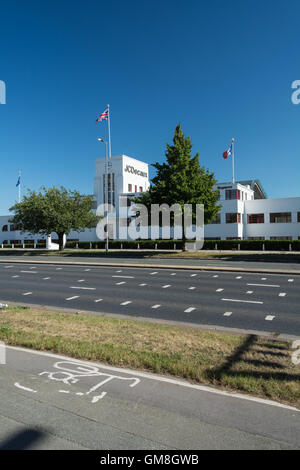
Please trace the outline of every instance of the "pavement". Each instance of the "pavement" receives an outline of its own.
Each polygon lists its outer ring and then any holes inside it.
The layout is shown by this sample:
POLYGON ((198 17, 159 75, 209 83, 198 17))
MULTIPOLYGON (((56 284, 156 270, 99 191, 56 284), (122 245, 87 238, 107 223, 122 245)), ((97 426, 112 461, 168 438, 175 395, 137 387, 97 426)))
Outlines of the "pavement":
POLYGON ((264 449, 272 450, 300 448, 300 412, 294 408, 261 399, 196 385, 170 378, 131 370, 114 368, 105 365, 75 360, 61 356, 6 346, 6 364, 0 365, 0 449, 75 449, 122 450, 141 449, 145 450, 264 449))
POLYGON ((32 264, 28 264, 0 263, 0 302, 48 306, 59 309, 65 308, 98 315, 106 314, 176 324, 271 335, 275 334, 279 337, 296 338, 300 337, 300 277, 283 274, 239 273, 215 270, 214 272, 204 270, 198 271, 186 269, 182 270, 173 268, 163 269, 109 266, 83 265, 32 264))

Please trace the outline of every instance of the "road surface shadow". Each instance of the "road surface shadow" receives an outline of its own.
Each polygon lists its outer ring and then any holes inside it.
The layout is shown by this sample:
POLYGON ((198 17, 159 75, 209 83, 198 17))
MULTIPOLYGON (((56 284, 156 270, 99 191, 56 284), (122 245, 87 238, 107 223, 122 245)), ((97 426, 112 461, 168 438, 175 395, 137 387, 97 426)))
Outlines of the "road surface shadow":
POLYGON ((29 448, 34 444, 35 444, 39 441, 43 440, 45 438, 45 434, 43 432, 33 429, 29 429, 24 431, 19 431, 13 434, 7 438, 4 442, 0 443, 0 450, 25 450, 29 448))

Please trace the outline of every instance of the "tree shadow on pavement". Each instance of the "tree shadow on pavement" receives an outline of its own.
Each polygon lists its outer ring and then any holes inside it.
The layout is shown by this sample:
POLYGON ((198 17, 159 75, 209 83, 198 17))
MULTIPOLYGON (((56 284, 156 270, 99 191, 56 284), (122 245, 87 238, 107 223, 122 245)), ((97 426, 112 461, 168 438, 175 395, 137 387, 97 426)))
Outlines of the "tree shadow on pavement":
POLYGON ((22 431, 18 431, 9 436, 5 441, 0 443, 0 450, 25 450, 32 447, 32 445, 44 439, 45 435, 43 432, 33 429, 29 429, 22 431))

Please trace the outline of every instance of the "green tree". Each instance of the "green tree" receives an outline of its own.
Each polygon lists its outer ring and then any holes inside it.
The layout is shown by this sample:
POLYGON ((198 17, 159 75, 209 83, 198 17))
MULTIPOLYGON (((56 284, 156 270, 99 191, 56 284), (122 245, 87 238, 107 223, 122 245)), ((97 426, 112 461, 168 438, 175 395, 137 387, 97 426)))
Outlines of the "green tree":
MULTIPOLYGON (((218 203, 219 195, 219 191, 214 189, 216 181, 213 173, 199 164, 199 153, 192 157, 192 148, 191 137, 185 137, 180 124, 176 126, 173 139, 173 145, 167 144, 165 164, 156 163, 152 165, 156 170, 157 174, 153 179, 148 192, 146 192, 140 197, 135 202, 145 204, 149 211, 151 204, 167 204, 171 206, 177 202, 184 211, 184 204, 193 204, 193 220, 195 223, 196 211, 196 204, 204 204, 204 221, 206 225, 215 219, 221 207, 218 203)), ((185 236, 183 233, 183 239, 185 242, 185 236)))
POLYGON ((9 209, 15 213, 10 222, 17 225, 22 232, 39 233, 49 236, 53 231, 57 234, 59 243, 59 249, 63 251, 63 245, 64 235, 69 233, 72 230, 82 232, 87 228, 93 228, 97 221, 97 217, 92 210, 94 203, 94 198, 91 196, 83 196, 79 192, 68 190, 62 186, 59 188, 53 187, 48 189, 42 186, 40 193, 30 190, 23 198, 22 202, 16 204, 9 209))

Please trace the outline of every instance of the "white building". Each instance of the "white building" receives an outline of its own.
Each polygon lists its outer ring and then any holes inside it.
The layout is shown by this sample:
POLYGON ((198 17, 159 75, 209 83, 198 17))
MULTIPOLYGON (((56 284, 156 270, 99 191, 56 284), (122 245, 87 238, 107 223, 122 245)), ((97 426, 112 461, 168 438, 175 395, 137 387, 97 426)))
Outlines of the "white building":
POLYGON ((268 199, 259 181, 257 180, 251 180, 234 183, 227 183, 217 184, 217 188, 220 192, 220 205, 222 206, 218 217, 214 223, 205 226, 205 238, 217 240, 243 239, 252 240, 296 240, 300 239, 300 197, 292 198, 284 198, 268 199))
MULTIPOLYGON (((205 226, 205 238, 218 240, 235 239, 253 239, 262 240, 277 239, 296 240, 300 239, 300 197, 292 198, 268 199, 258 179, 234 183, 220 183, 216 185, 220 192, 220 200, 221 210, 215 223, 205 226)), ((112 157, 108 171, 108 203, 112 203, 116 209, 117 219, 119 212, 119 196, 123 196, 122 200, 127 204, 127 198, 137 196, 149 189, 149 173, 148 164, 126 155, 112 157)), ((1 216, 0 221, 0 243, 22 243, 27 242, 36 243, 47 238, 37 234, 33 235, 26 233, 22 234, 9 221, 10 216, 1 216)), ((96 170, 94 182, 94 195, 97 206, 106 202, 106 159, 96 159, 96 170)), ((71 232, 68 236, 68 240, 91 241, 98 241, 95 228, 81 233, 71 232)), ((129 218, 121 222, 128 226, 129 218)), ((52 238, 57 238, 56 234, 52 234, 52 238)))

